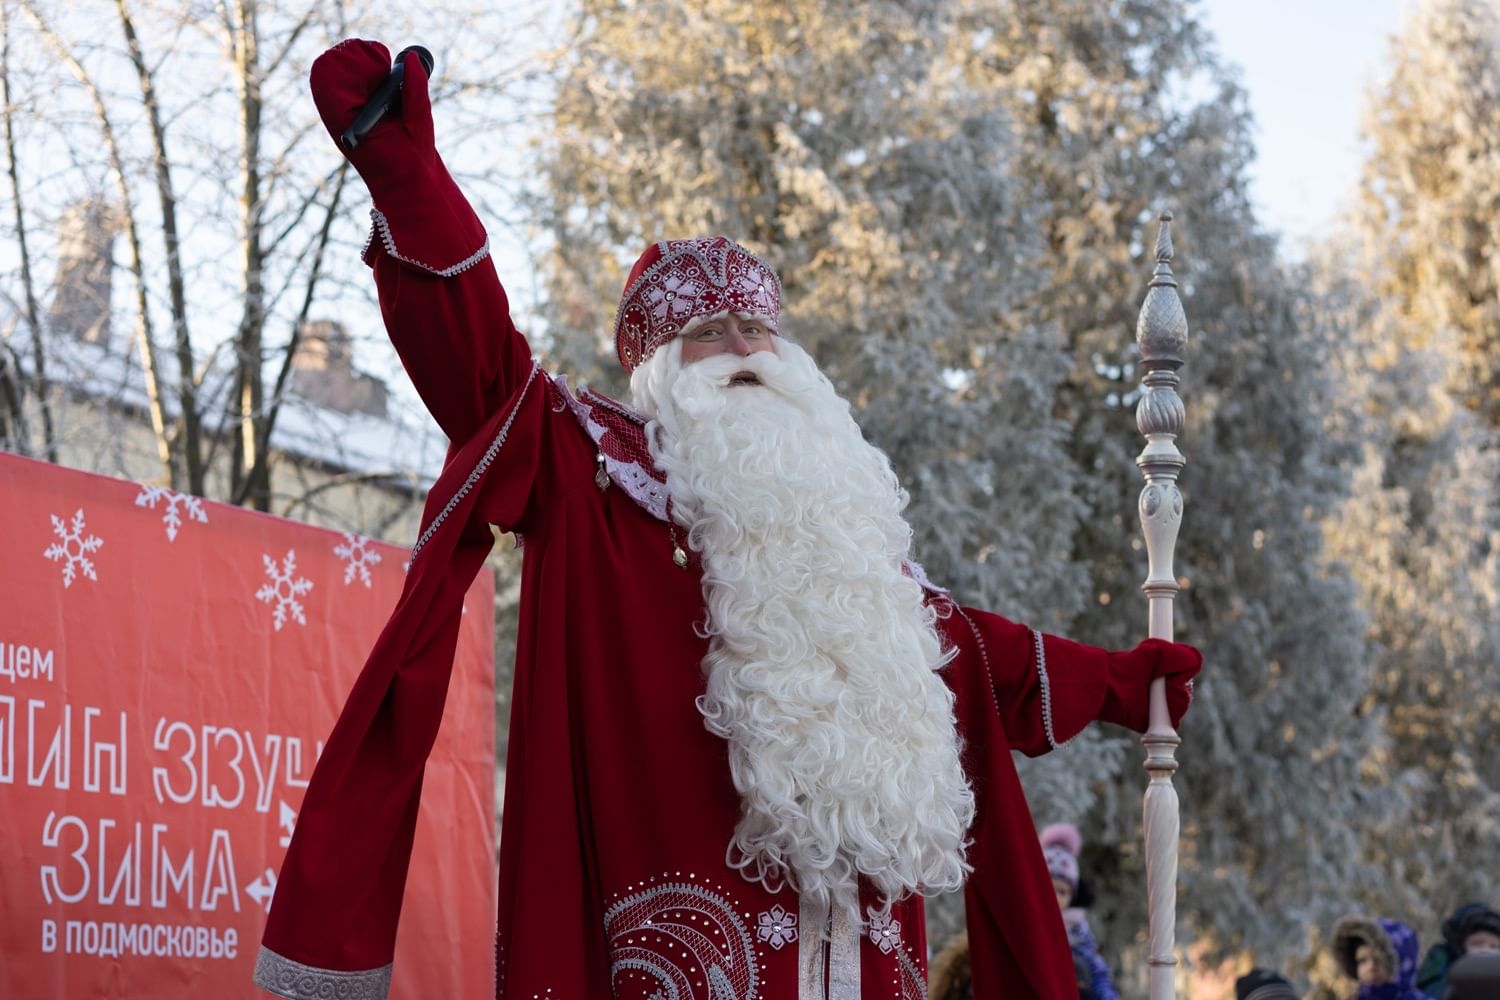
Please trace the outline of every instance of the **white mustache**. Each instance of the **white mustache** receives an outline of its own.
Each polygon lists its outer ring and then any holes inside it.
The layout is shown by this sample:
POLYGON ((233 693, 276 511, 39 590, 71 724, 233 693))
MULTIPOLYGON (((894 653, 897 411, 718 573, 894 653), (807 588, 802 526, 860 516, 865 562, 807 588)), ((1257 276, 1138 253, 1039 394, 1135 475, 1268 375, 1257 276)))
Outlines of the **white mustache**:
POLYGON ((673 397, 691 411, 698 410, 689 400, 693 399, 704 400, 702 393, 708 386, 726 393, 732 388, 741 388, 747 384, 742 376, 750 376, 758 386, 770 390, 787 401, 802 406, 811 406, 827 380, 815 372, 810 376, 771 351, 758 351, 746 356, 718 355, 684 365, 671 390, 673 397))
POLYGON ((687 377, 699 382, 708 381, 727 387, 737 375, 745 374, 753 375, 763 383, 776 380, 785 373, 787 366, 777 355, 768 351, 758 351, 745 356, 726 354, 717 355, 684 365, 682 377, 687 377))

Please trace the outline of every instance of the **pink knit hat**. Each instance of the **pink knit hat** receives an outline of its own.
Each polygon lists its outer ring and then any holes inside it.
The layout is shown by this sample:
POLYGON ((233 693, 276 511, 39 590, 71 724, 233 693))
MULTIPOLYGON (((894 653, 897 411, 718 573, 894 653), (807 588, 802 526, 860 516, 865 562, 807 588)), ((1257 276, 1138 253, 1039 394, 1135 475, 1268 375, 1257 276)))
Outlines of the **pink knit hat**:
POLYGON ((1079 879, 1079 865, 1078 856, 1081 850, 1081 835, 1076 826, 1066 823, 1050 824, 1041 831, 1040 840, 1050 877, 1064 879, 1073 890, 1077 890, 1079 879))

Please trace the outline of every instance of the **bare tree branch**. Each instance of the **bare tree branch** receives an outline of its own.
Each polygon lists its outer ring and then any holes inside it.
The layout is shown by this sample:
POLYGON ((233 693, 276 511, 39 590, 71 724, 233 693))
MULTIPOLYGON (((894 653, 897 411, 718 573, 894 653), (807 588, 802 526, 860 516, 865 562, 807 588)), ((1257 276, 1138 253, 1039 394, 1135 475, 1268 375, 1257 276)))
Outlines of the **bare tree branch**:
POLYGON ((122 151, 102 93, 87 70, 36 9, 32 0, 21 0, 21 6, 44 39, 90 94, 98 121, 105 140, 112 171, 117 181, 127 236, 132 254, 131 269, 136 281, 138 318, 150 415, 160 461, 165 479, 175 489, 180 486, 169 446, 158 358, 153 336, 140 235, 129 188, 122 151))
POLYGON ((235 0, 239 26, 235 71, 240 94, 241 162, 242 274, 244 300, 238 336, 236 405, 239 423, 235 437, 234 461, 231 476, 231 495, 249 500, 257 510, 267 510, 269 503, 268 482, 261 481, 270 468, 259 453, 260 437, 256 423, 262 412, 264 389, 261 370, 265 316, 264 287, 264 202, 261 170, 262 104, 258 41, 258 0, 235 0))
POLYGON ((312 21, 313 16, 317 9, 317 5, 309 5, 306 11, 293 28, 281 49, 270 61, 265 67, 262 74, 262 80, 273 76, 282 63, 293 49, 299 37, 312 21))
POLYGON ((134 23, 125 0, 116 0, 117 11, 139 83, 152 134, 153 156, 166 250, 170 304, 173 323, 173 339, 178 365, 179 422, 182 438, 179 450, 185 468, 188 490, 196 495, 204 495, 206 472, 202 452, 201 420, 194 377, 194 353, 189 331, 177 218, 177 200, 174 190, 164 128, 152 72, 147 66, 134 23))
POLYGON ((310 508, 314 499, 323 494, 342 487, 370 483, 387 483, 393 481, 404 481, 410 484, 415 491, 420 485, 412 474, 392 469, 390 470, 339 474, 305 491, 292 499, 281 512, 281 516, 290 518, 295 516, 298 509, 305 507, 310 508))
POLYGON ((0 407, 0 448, 24 455, 29 454, 29 437, 23 405, 21 362, 9 339, 19 320, 19 315, 12 313, 4 335, 0 335, 0 407))
POLYGON ((316 203, 318 198, 336 178, 342 176, 344 169, 344 161, 328 173, 300 204, 290 220, 266 245, 266 252, 268 256, 273 253, 290 234, 296 230, 308 212, 316 203))
MULTIPOLYGON (((316 245, 316 249, 301 308, 293 324, 289 343, 284 353, 274 388, 269 412, 264 420, 259 447, 256 452, 261 466, 268 464, 270 436, 279 415, 285 388, 301 337, 312 308, 321 276, 324 256, 334 220, 338 210, 348 173, 348 160, 343 160, 337 172, 335 186, 316 245)), ((256 468, 246 482, 266 474, 262 468, 256 468)), ((242 503, 244 498, 236 496, 233 502, 242 503)))
MULTIPOLYGON (((4 102, 4 127, 9 174, 13 197, 26 313, 33 352, 33 387, 38 399, 43 430, 43 447, 49 461, 57 462, 57 449, 49 396, 50 392, 46 371, 46 356, 33 280, 14 135, 14 108, 10 77, 10 32, 8 3, 0 5, 0 78, 0 95, 4 102)), ((25 423, 19 384, 11 377, 8 358, 3 367, 4 381, 0 388, 4 393, 7 409, 11 413, 5 438, 14 440, 19 451, 28 452, 23 431, 25 423), (9 425, 15 425, 15 434, 8 430, 9 425)))

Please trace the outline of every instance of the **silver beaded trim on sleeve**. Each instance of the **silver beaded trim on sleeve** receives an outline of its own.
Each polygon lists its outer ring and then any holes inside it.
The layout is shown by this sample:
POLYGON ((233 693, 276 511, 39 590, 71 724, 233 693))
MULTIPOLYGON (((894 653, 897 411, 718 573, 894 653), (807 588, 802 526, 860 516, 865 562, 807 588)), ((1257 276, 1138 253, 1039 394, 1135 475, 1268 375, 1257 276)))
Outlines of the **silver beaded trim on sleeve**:
POLYGON ((490 254, 490 244, 487 235, 482 246, 467 258, 449 267, 440 269, 401 254, 397 248, 386 217, 379 209, 371 208, 371 215, 374 227, 370 238, 366 242, 366 250, 372 241, 374 234, 378 232, 386 252, 395 259, 440 277, 453 277, 473 267, 490 254))
POLYGON ((540 370, 540 363, 533 359, 532 367, 515 403, 488 448, 463 483, 423 532, 411 550, 409 565, 414 564, 419 552, 462 500, 482 478, 505 443, 510 429, 529 390, 540 370))
POLYGON ((981 657, 981 662, 984 669, 993 707, 997 718, 1001 718, 996 688, 992 673, 986 645, 980 631, 973 621, 960 605, 954 604, 954 608, 967 625, 974 638, 981 657))
POLYGON ((1056 750, 1071 743, 1071 738, 1060 743, 1055 739, 1050 678, 1047 668, 1043 633, 1033 628, 1031 632, 1034 647, 1036 667, 1039 675, 1045 736, 1051 749, 1056 750))
POLYGON ((298 963, 262 946, 258 954, 253 975, 254 985, 286 1000, 386 1000, 390 991, 392 968, 391 963, 375 969, 356 971, 342 971, 323 969, 298 963))

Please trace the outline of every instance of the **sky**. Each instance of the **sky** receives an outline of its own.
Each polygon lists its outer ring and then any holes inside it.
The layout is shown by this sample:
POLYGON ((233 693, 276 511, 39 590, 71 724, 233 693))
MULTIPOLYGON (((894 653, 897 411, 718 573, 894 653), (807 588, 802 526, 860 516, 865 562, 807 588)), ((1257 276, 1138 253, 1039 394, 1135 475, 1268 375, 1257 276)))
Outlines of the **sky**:
POLYGON ((1343 199, 1358 179, 1360 158, 1359 127, 1364 89, 1379 78, 1388 42, 1417 3, 1410 0, 1201 0, 1199 9, 1226 63, 1237 66, 1256 122, 1257 159, 1253 167, 1252 191, 1262 223, 1285 236, 1284 251, 1296 257, 1301 243, 1320 234, 1331 224, 1343 199))

